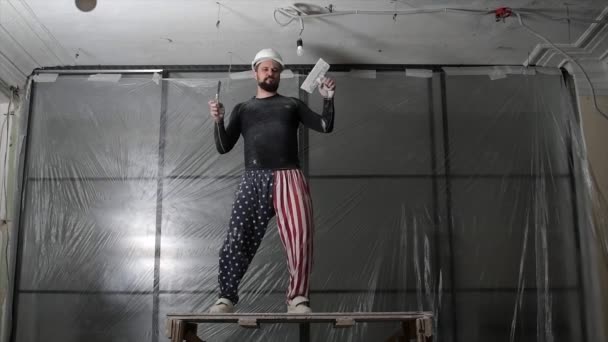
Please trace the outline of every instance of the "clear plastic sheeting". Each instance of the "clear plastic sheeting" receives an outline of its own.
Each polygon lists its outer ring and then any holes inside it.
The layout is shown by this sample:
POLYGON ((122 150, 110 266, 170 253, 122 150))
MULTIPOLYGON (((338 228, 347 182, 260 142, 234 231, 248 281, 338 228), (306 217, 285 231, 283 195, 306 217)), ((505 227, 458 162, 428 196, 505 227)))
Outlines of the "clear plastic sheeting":
MULTIPOLYGON (((301 166, 309 181, 314 202, 315 227, 311 304, 315 312, 362 312, 433 311, 435 341, 592 341, 598 330, 597 295, 590 275, 607 266, 605 257, 588 252, 598 241, 593 229, 589 182, 576 104, 564 76, 540 73, 493 78, 483 75, 433 73, 431 78, 407 77, 403 71, 376 72, 375 78, 359 78, 343 72, 329 75, 337 80, 335 129, 330 135, 300 129, 301 166)), ((123 75, 114 82, 89 81, 88 76, 60 75, 54 82, 36 83, 32 91, 17 262, 17 281, 14 293, 13 341, 164 341, 166 313, 203 313, 217 298, 218 253, 226 233, 233 198, 243 169, 243 138, 228 155, 217 154, 207 102, 215 97, 218 81, 223 82, 220 98, 228 110, 256 94, 252 79, 231 79, 227 73, 174 73, 160 82, 152 75, 123 75)), ((273 219, 263 242, 242 283, 237 312, 284 312, 288 276, 285 254, 273 219)), ((234 324, 200 324, 199 335, 206 341, 298 341, 299 332, 296 324, 271 324, 251 331, 234 324)), ((311 326, 311 341, 385 341, 400 331, 399 323, 368 323, 343 330, 319 323, 311 326)), ((319 112, 322 98, 299 91, 303 76, 281 80, 280 94, 301 98, 319 112)))

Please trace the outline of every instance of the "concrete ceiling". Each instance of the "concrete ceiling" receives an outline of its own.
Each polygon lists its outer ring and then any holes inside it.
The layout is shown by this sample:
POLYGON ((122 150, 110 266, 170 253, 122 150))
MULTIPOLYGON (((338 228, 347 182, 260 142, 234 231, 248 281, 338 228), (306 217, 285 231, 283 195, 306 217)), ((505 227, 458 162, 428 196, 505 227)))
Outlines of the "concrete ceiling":
MULTIPOLYGON (((446 12, 427 14, 393 15, 347 15, 304 20, 303 38, 305 54, 299 58, 296 54, 296 41, 301 30, 298 20, 282 27, 273 18, 274 9, 294 5, 291 1, 259 0, 98 0, 96 8, 89 12, 78 11, 73 0, 0 0, 0 79, 11 85, 19 85, 35 68, 47 66, 80 65, 124 65, 247 64, 260 48, 273 47, 281 52, 287 64, 312 64, 320 57, 333 64, 522 64, 541 41, 521 27, 516 18, 509 18, 504 22, 496 22, 492 14, 484 15, 446 12)), ((305 3, 323 8, 332 4, 335 11, 357 10, 398 11, 449 7, 482 10, 492 10, 504 5, 534 11, 535 15, 523 16, 525 23, 555 43, 572 46, 590 26, 591 22, 552 20, 547 17, 562 18, 567 16, 587 20, 597 19, 607 5, 605 0, 576 0, 569 4, 563 1, 547 0, 518 0, 500 1, 478 0, 381 0, 377 1, 315 0, 305 3)), ((280 21, 287 20, 278 14, 280 21)))

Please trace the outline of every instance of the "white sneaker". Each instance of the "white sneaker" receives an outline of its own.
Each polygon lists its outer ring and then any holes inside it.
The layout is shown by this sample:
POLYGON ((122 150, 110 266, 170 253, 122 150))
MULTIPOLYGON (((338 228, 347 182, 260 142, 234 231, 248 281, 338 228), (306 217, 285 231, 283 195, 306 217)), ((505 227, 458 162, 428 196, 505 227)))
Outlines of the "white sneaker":
POLYGON ((234 305, 231 300, 230 300, 226 298, 219 298, 215 303, 209 310, 209 313, 221 314, 228 313, 233 313, 234 311, 234 305))
POLYGON ((290 301, 288 301, 288 313, 299 314, 305 314, 313 312, 309 306, 309 299, 305 297, 301 296, 296 297, 290 301))

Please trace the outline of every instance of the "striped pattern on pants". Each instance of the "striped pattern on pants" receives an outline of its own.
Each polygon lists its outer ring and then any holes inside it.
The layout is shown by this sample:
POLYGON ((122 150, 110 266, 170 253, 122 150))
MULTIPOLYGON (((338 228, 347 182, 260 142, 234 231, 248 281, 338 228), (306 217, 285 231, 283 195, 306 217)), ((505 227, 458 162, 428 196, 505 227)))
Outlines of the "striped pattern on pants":
POLYGON ((313 222, 312 203, 308 185, 302 172, 298 169, 275 171, 275 175, 273 203, 277 217, 277 223, 280 236, 287 254, 288 267, 290 276, 287 298, 292 299, 297 296, 309 296, 309 284, 312 267, 313 233, 313 222))

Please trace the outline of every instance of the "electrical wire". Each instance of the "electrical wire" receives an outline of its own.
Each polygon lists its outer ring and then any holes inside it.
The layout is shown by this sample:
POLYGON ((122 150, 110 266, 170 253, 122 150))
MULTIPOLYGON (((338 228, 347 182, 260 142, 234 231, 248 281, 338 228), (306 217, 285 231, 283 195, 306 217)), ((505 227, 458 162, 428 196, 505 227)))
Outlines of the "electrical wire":
MULTIPOLYGON (((0 52, 0 66, 10 65, 9 66, 11 67, 6 69, 10 70, 14 70, 18 72, 25 78, 27 77, 27 74, 20 69, 12 60, 1 51, 0 52), (8 64, 6 64, 2 62, 3 60, 7 63, 8 64)), ((15 75, 15 73, 12 74, 15 75)))
POLYGON ((608 119, 608 115, 600 109, 597 100, 595 89, 592 83, 590 78, 585 70, 582 65, 567 53, 557 46, 544 36, 538 33, 525 24, 522 19, 520 13, 514 12, 518 19, 520 25, 529 32, 535 36, 539 38, 548 44, 563 55, 571 62, 576 65, 580 69, 584 76, 591 90, 593 102, 595 108, 597 112, 601 114, 605 119, 608 119))
MULTIPOLYGON (((306 14, 296 8, 290 7, 285 8, 276 8, 274 12, 274 18, 276 23, 282 26, 286 26, 295 20, 299 20, 301 25, 300 36, 303 30, 303 20, 306 19, 331 17, 332 16, 355 15, 390 15, 394 17, 400 15, 423 14, 445 12, 486 15, 496 13, 494 11, 471 9, 450 8, 434 9, 424 9, 402 10, 396 11, 380 10, 376 11, 372 10, 363 10, 333 11, 328 13, 314 14, 306 14), (278 20, 277 12, 289 19, 282 22, 278 20)), ((576 21, 588 23, 608 23, 608 20, 588 20, 583 18, 569 17, 565 18, 549 16, 540 12, 527 9, 518 9, 511 12, 517 16, 520 25, 529 32, 542 40, 548 44, 563 55, 580 69, 591 89, 594 107, 604 118, 608 119, 608 115, 599 108, 595 89, 587 73, 580 63, 545 37, 532 29, 523 22, 520 14, 537 15, 555 21, 576 21)))
POLYGON ((11 1, 7 1, 7 2, 13 9, 17 14, 23 21, 27 26, 36 36, 43 44, 50 53, 56 58, 59 63, 60 64, 64 64, 63 63, 61 59, 55 52, 47 43, 47 41, 40 36, 25 17, 23 15, 15 6, 11 1))
MULTIPOLYGON (((47 27, 43 24, 42 23, 33 10, 27 3, 25 0, 18 0, 24 7, 29 13, 36 22, 45 32, 57 46, 58 46, 68 55, 66 56, 70 56, 69 52, 59 41, 50 31, 47 27)), ((74 63, 77 63, 76 59, 74 57, 74 63)))
POLYGON ((286 26, 296 20, 320 18, 349 15, 388 15, 392 16, 397 15, 425 14, 434 13, 444 13, 448 12, 470 14, 489 14, 494 13, 494 11, 471 9, 449 8, 427 9, 397 10, 390 11, 388 10, 359 10, 333 11, 328 13, 314 14, 305 14, 296 8, 284 7, 286 8, 276 8, 274 11, 274 18, 276 23, 282 26, 286 26), (283 22, 279 21, 277 17, 277 12, 290 20, 283 22))
MULTIPOLYGON (((495 10, 486 10, 459 8, 416 9, 406 10, 357 10, 335 11, 317 14, 307 14, 294 7, 284 7, 274 9, 274 18, 276 23, 282 26, 286 26, 295 20, 301 19, 306 19, 321 18, 333 16, 356 15, 389 15, 393 16, 398 15, 423 14, 446 12, 468 14, 478 14, 483 15, 490 14, 494 14, 495 10), (277 17, 277 12, 290 19, 286 22, 280 22, 277 17)), ((550 20, 559 21, 575 21, 587 23, 608 23, 608 20, 597 20, 574 17, 553 17, 543 13, 529 9, 522 8, 512 10, 523 14, 538 15, 550 20)))
POLYGON ((283 11, 287 11, 289 9, 282 9, 278 8, 274 10, 273 15, 275 22, 281 26, 287 26, 297 18, 293 17, 292 16, 292 15, 287 13, 287 14, 283 11), (290 18, 291 19, 287 22, 280 22, 277 17, 277 13, 280 13, 290 18))
MULTIPOLYGON (((2 220, 6 222, 8 219, 8 199, 7 182, 6 180, 8 175, 7 168, 7 159, 9 148, 9 144, 10 140, 9 133, 11 109, 13 102, 14 91, 12 91, 9 97, 9 101, 7 109, 6 117, 0 129, 0 141, 2 141, 4 130, 5 124, 7 128, 6 133, 6 141, 4 158, 3 167, 3 184, 4 190, 5 216, 2 220)), ((7 279, 7 284, 10 284, 9 263, 8 261, 9 257, 9 233, 7 228, 6 235, 6 240, 5 244, 3 248, 5 263, 5 272, 8 274, 7 279)))
POLYGON ((1 219, 6 220, 8 216, 8 201, 7 178, 8 173, 7 168, 7 160, 9 148, 10 138, 10 120, 11 108, 13 100, 13 94, 11 93, 7 109, 6 115, 0 128, 0 141, 3 141, 5 137, 4 136, 5 131, 4 128, 6 125, 6 130, 5 149, 3 159, 3 177, 2 181, 4 196, 4 200, 5 210, 4 215, 6 216, 1 219))
POLYGON ((36 65, 41 68, 41 65, 29 52, 20 42, 20 41, 15 38, 1 23, 0 25, 0 29, 18 46, 34 63, 36 65))
POLYGON ((542 12, 529 9, 520 9, 512 8, 513 12, 528 15, 534 15, 545 18, 550 20, 559 21, 574 22, 589 23, 604 24, 608 24, 608 20, 604 19, 605 20, 600 20, 590 19, 575 17, 570 17, 569 15, 566 17, 553 17, 542 12))

